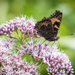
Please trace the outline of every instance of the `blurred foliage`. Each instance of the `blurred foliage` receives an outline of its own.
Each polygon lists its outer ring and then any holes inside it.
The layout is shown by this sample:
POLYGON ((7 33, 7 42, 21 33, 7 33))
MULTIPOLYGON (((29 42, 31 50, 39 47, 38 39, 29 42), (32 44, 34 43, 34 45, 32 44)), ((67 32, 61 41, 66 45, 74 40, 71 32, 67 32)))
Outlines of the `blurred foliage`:
POLYGON ((5 22, 14 18, 17 16, 21 17, 19 16, 23 15, 24 17, 24 15, 29 16, 27 17, 33 16, 34 19, 36 19, 36 21, 40 20, 44 17, 48 17, 49 16, 53 13, 56 11, 54 10, 59 10, 63 12, 63 14, 62 21, 60 27, 58 36, 59 35, 61 37, 59 41, 60 45, 60 48, 64 50, 69 57, 72 63, 73 68, 75 68, 75 63, 74 65, 75 61, 75 56, 74 58, 75 54, 75 20, 74 22, 75 18, 75 0, 0 0, 0 24, 5 23, 5 22), (66 36, 68 35, 68 37, 64 37, 66 36), (72 35, 69 34, 74 34, 72 35))

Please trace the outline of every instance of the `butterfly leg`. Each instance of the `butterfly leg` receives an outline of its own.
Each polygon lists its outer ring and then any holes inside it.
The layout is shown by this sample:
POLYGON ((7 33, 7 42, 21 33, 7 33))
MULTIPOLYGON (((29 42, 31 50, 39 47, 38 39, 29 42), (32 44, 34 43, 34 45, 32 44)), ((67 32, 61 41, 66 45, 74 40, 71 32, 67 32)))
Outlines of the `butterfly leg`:
POLYGON ((51 44, 51 48, 52 46, 55 42, 55 41, 51 44))
POLYGON ((45 43, 46 39, 45 38, 44 42, 41 43, 41 45, 45 43))
POLYGON ((58 40, 58 45, 59 43, 58 48, 60 47, 60 42, 58 40))
POLYGON ((51 41, 49 41, 48 46, 50 42, 51 41))

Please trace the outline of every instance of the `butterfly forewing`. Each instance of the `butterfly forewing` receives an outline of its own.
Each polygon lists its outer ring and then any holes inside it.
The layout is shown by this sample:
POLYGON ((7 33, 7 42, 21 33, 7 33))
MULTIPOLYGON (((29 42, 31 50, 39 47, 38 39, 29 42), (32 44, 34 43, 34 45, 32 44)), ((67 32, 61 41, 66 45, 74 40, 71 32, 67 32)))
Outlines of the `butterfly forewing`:
POLYGON ((58 11, 55 11, 55 13, 49 17, 46 18, 45 16, 42 20, 43 21, 38 21, 35 26, 35 30, 36 29, 38 34, 45 38, 46 40, 53 41, 58 40, 57 34, 60 26, 60 24, 62 17, 62 12, 58 11))

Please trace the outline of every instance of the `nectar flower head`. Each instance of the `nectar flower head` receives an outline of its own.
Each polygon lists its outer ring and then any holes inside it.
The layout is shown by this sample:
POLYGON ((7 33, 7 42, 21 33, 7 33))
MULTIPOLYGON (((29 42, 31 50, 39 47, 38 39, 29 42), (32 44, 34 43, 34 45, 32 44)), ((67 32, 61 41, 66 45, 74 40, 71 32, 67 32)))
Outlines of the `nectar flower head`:
POLYGON ((8 21, 10 22, 6 22, 6 23, 1 25, 0 28, 0 35, 12 36, 11 35, 13 31, 16 31, 17 33, 18 28, 23 34, 27 35, 28 33, 28 37, 32 36, 33 35, 36 37, 40 37, 37 33, 35 29, 34 30, 35 22, 34 20, 31 16, 31 18, 27 20, 26 17, 27 16, 20 18, 19 17, 15 17, 15 19, 8 21))
POLYGON ((53 75, 68 75, 66 74, 72 75, 73 71, 71 64, 71 62, 70 62, 68 57, 65 53, 61 52, 60 53, 58 49, 55 48, 57 47, 53 48, 47 53, 43 59, 44 63, 46 63, 49 67, 47 69, 49 75, 53 74, 51 75, 55 74, 53 75))
MULTIPOLYGON (((9 40, 9 41, 5 41, 5 43, 4 44, 0 44, 0 75, 26 75, 26 74, 29 74, 29 75, 38 75, 39 74, 37 70, 37 66, 35 64, 32 63, 27 63, 25 59, 22 60, 21 58, 20 53, 19 51, 17 53, 14 53, 14 54, 12 53, 12 51, 8 50, 12 48, 8 48, 8 46, 5 45, 6 43, 8 43, 8 45, 11 47, 10 45, 9 42, 11 43, 12 42, 12 40, 9 40), (12 54, 13 54, 13 55, 12 54)), ((1 40, 2 43, 3 41, 1 40)))
MULTIPOLYGON (((59 51, 56 46, 51 46, 53 47, 48 46, 48 44, 45 44, 47 43, 41 45, 40 41, 38 42, 36 41, 38 41, 36 37, 40 37, 39 36, 34 28, 35 24, 35 22, 33 18, 27 19, 26 20, 26 16, 21 18, 17 17, 15 19, 11 20, 8 22, 5 23, 7 24, 2 24, 0 27, 0 35, 5 35, 11 37, 12 37, 11 35, 14 30, 19 36, 18 35, 20 43, 18 48, 16 43, 13 38, 8 39, 5 41, 4 41, 0 39, 0 75, 6 75, 4 74, 9 75, 39 75, 38 71, 36 70, 38 69, 36 65, 35 66, 35 62, 36 64, 37 62, 41 64, 40 61, 43 61, 43 64, 48 65, 48 66, 47 70, 49 75, 71 75, 73 74, 73 70, 71 65, 71 61, 70 63, 68 56, 62 52, 59 51), (22 59, 22 57, 24 53, 28 54, 28 55, 32 56, 32 57, 34 61, 34 63, 32 64, 25 61, 27 60, 22 59), (24 36, 19 35, 19 30, 23 35, 24 36), (16 52, 15 50, 16 48, 16 52), (19 37, 20 36, 22 37, 19 37), (22 40, 23 39, 25 40, 22 40)), ((16 38, 15 40, 17 40, 16 38)))
POLYGON ((51 48, 52 47, 49 47, 46 43, 45 45, 41 45, 39 42, 36 44, 33 43, 33 39, 32 39, 27 42, 26 43, 23 47, 24 52, 28 54, 29 55, 30 55, 35 59, 33 60, 38 61, 43 60, 44 63, 48 65, 48 66, 47 70, 49 75, 52 75, 50 74, 55 75, 65 75, 70 74, 71 75, 73 72, 72 65, 71 67, 71 62, 69 60, 68 56, 64 53, 59 51, 55 45, 51 48))

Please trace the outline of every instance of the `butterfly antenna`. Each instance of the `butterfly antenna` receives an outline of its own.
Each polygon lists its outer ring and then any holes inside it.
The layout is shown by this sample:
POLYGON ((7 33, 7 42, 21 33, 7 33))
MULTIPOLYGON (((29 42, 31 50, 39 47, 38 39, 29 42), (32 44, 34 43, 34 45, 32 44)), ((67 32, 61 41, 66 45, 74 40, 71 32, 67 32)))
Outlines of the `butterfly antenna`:
POLYGON ((63 31, 62 29, 59 34, 63 31))
POLYGON ((51 48, 55 42, 55 41, 51 44, 51 48))

